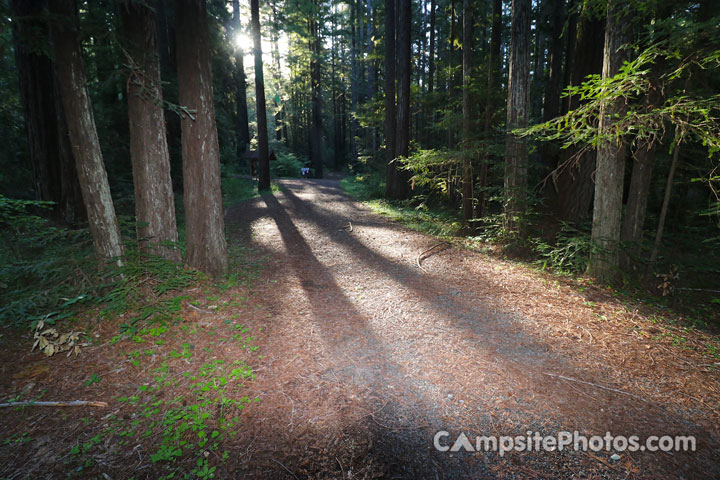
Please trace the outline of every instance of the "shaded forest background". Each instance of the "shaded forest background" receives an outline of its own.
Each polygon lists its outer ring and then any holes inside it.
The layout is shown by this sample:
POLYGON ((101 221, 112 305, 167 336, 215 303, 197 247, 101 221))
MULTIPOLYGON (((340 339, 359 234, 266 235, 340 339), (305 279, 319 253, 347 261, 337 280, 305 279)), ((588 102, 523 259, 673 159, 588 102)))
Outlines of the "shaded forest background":
POLYGON ((215 274, 228 274, 224 225, 195 225, 211 209, 254 194, 246 150, 259 150, 260 189, 270 187, 270 178, 298 176, 304 166, 318 179, 331 171, 348 174, 342 185, 351 193, 410 224, 446 237, 461 237, 468 245, 527 260, 561 274, 584 274, 691 312, 700 325, 716 317, 720 299, 720 225, 718 154, 720 143, 720 4, 715 1, 515 0, 511 2, 456 0, 283 0, 255 3, 262 44, 263 83, 257 84, 258 57, 253 55, 250 5, 238 1, 74 2, 0 1, 0 86, 3 96, 0 120, 5 147, 0 150, 0 218, 3 234, 1 285, 3 318, 40 315, 89 289, 97 272, 89 250, 93 236, 98 257, 126 266, 155 254, 215 274), (98 141, 123 245, 118 255, 100 252, 77 177, 61 104, 58 13, 53 6, 77 7, 77 32, 98 141), (183 79, 207 78, 182 66, 195 47, 193 19, 207 22, 206 58, 211 68, 212 102, 217 154, 198 167, 217 165, 224 196, 212 205, 193 204, 191 190, 209 186, 193 184, 183 163, 185 129, 202 109, 182 99, 183 79), (166 137, 170 188, 160 199, 142 199, 132 135, 132 99, 137 96, 148 110, 138 118, 152 119, 137 131, 160 127, 166 137), (151 231, 141 219, 143 202, 161 210, 175 209, 168 235, 151 231), (133 51, 151 33, 156 50, 157 80, 144 83, 153 67, 137 61, 147 50, 133 51), (217 254, 198 258, 192 245, 204 244, 213 239, 217 254), (266 168, 262 159, 271 150, 277 158, 266 168), (142 247, 150 236, 169 243, 142 247), (143 98, 149 86, 160 90, 143 98))

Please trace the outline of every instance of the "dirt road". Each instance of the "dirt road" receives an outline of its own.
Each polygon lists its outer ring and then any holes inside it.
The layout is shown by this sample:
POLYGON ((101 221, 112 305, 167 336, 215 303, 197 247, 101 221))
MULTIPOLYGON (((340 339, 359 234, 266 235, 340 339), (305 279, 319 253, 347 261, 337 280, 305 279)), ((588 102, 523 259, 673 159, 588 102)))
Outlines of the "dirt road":
POLYGON ((408 230, 373 213, 341 192, 335 180, 284 180, 281 191, 232 207, 227 214, 228 228, 269 260, 255 298, 269 317, 260 342, 261 364, 256 366, 258 377, 250 389, 261 399, 243 413, 248 442, 238 447, 237 469, 251 478, 719 478, 717 433, 709 410, 700 405, 692 412, 671 399, 650 375, 634 369, 631 362, 649 348, 597 306, 588 292, 578 292, 516 265, 463 249, 449 248, 430 237, 408 230), (502 455, 492 452, 438 452, 432 445, 437 431, 448 431, 441 443, 450 446, 462 431, 474 446, 476 436, 557 435, 565 430, 586 435, 637 435, 642 441, 649 435, 696 435, 698 452, 514 451, 502 455), (603 340, 604 332, 617 333, 623 344, 603 340))

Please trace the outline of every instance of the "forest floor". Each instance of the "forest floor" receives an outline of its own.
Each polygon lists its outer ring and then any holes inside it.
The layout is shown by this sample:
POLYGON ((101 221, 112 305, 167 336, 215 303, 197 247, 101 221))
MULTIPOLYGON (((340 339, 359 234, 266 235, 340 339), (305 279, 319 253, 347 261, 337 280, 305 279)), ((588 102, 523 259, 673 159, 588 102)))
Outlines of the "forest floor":
POLYGON ((279 192, 263 195, 227 209, 227 234, 245 249, 246 263, 259 272, 256 279, 223 288, 195 286, 176 298, 175 321, 142 330, 130 338, 110 342, 118 327, 107 321, 92 330, 97 341, 77 356, 47 358, 27 350, 32 339, 8 333, 0 340, 0 399, 97 400, 108 402, 108 407, 33 407, 4 409, 0 424, 6 438, 0 446, 0 478, 84 477, 117 478, 155 478, 161 475, 231 478, 401 478, 416 479, 493 478, 720 478, 720 375, 714 336, 670 323, 646 307, 623 301, 587 281, 565 280, 511 262, 451 245, 393 223, 343 194, 336 180, 282 180, 279 192), (696 452, 636 452, 584 451, 438 452, 432 445, 437 431, 450 432, 441 442, 450 446, 462 431, 474 446, 476 436, 556 435, 564 431, 603 436, 695 435, 696 452))

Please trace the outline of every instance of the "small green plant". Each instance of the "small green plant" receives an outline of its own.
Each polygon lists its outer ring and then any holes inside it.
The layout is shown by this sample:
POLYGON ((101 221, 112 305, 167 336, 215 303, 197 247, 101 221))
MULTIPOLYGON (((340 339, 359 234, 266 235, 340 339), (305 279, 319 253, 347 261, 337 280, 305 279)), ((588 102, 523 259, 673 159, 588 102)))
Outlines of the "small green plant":
POLYGON ((95 373, 93 373, 84 383, 85 386, 88 387, 94 384, 99 383, 102 379, 102 377, 95 373))

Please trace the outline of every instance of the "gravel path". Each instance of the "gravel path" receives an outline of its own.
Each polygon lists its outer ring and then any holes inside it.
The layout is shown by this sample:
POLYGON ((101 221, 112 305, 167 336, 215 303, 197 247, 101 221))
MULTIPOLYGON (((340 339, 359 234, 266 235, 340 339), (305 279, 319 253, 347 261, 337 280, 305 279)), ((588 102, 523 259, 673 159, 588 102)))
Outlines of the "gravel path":
MULTIPOLYGON (((261 360, 251 394, 261 399, 244 413, 249 441, 238 450, 238 472, 252 478, 719 478, 717 430, 691 422, 691 413, 663 400, 661 393, 649 398, 654 386, 633 377, 632 372, 588 361, 587 345, 574 342, 577 354, 546 335, 541 322, 556 322, 553 299, 535 292, 552 289, 508 264, 481 254, 437 244, 438 240, 406 229, 375 214, 343 194, 335 180, 283 180, 281 192, 238 205, 227 212, 229 230, 269 258, 265 284, 254 293, 267 320, 260 345, 261 360), (438 452, 433 446, 433 435, 442 429, 450 433, 442 442, 451 444, 461 431, 474 442, 475 435, 527 435, 527 431, 555 436, 561 431, 578 431, 584 435, 693 435, 698 437, 697 453, 619 452, 619 461, 611 458, 615 451, 509 452, 438 452), (422 259, 422 268, 417 267, 418 255, 434 246, 422 259), (538 307, 534 317, 521 313, 538 307), (516 301, 502 301, 509 291, 516 301)), ((590 333, 591 348, 612 350, 615 346, 595 344, 590 333)))

